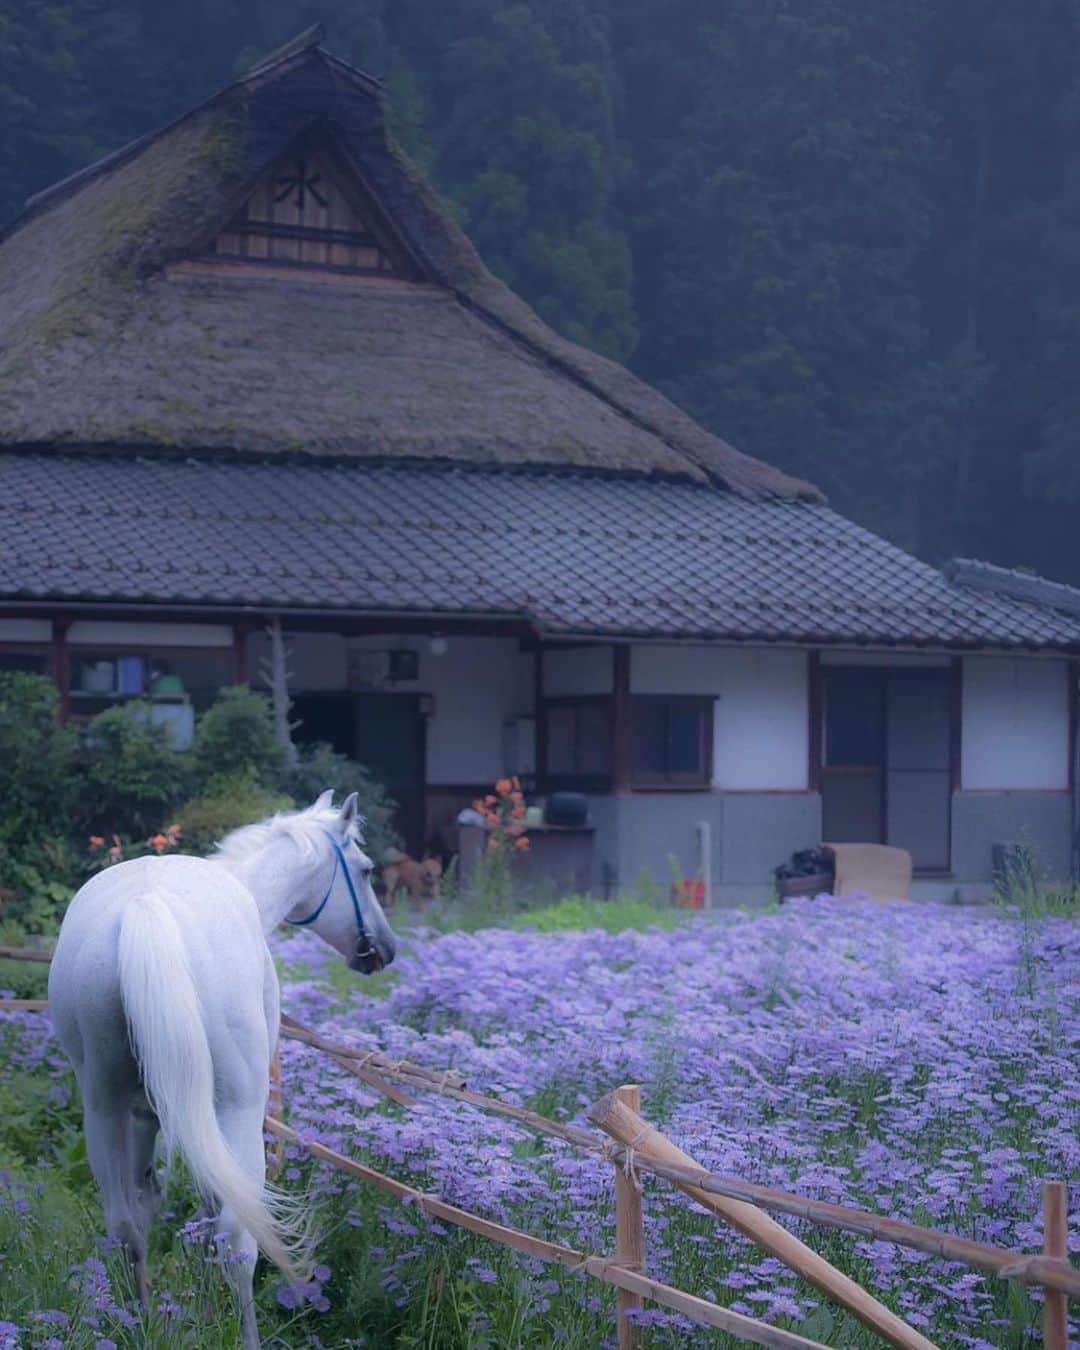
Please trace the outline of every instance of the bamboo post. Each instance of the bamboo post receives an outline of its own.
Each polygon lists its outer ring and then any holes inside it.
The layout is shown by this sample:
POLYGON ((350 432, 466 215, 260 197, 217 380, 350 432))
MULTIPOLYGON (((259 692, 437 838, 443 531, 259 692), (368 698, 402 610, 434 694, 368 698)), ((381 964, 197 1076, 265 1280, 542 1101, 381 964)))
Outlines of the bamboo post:
MULTIPOLYGON (((934 1345, 855 1282, 800 1241, 760 1209, 746 1202, 719 1197, 690 1183, 678 1181, 679 1187, 705 1208, 713 1212, 845 1308, 897 1350, 937 1350, 934 1345)), ((588 1113, 591 1120, 619 1142, 646 1155, 705 1174, 705 1170, 611 1092, 594 1105, 588 1113)))
MULTIPOLYGON (((1067 1214, 1068 1200, 1066 1183, 1060 1181, 1045 1181, 1043 1185, 1043 1250, 1046 1257, 1067 1260, 1067 1214)), ((1044 1288, 1043 1319, 1043 1350, 1068 1350, 1068 1297, 1064 1293, 1044 1288)))
MULTIPOLYGON (((622 1268, 644 1276, 645 1242, 642 1197, 637 1176, 632 1172, 632 1165, 624 1167, 614 1163, 615 1185, 616 1236, 615 1263, 622 1268)), ((641 1329, 627 1314, 642 1309, 642 1300, 636 1292, 620 1286, 616 1294, 618 1350, 639 1350, 642 1342, 641 1329)), ((636 1085, 623 1085, 615 1090, 615 1098, 637 1113, 641 1106, 640 1088, 636 1085)))

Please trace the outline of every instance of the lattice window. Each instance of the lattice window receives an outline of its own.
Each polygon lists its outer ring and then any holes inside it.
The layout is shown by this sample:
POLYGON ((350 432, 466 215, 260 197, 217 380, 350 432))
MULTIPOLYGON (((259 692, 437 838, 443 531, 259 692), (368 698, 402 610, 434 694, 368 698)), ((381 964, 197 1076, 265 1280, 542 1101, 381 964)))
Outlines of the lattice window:
POLYGON ((399 250, 381 226, 361 184, 322 150, 299 150, 279 163, 266 175, 209 249, 213 257, 381 276, 409 275, 399 250))

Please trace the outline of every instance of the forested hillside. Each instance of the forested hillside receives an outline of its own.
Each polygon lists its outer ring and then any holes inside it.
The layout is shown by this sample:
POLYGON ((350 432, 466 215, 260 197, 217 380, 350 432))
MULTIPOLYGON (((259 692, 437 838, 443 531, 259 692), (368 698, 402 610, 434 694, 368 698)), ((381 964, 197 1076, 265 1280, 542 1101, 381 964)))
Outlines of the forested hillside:
POLYGON ((0 218, 11 219, 27 195, 198 101, 268 50, 320 18, 332 50, 386 80, 395 132, 456 209, 489 264, 564 333, 630 364, 739 446, 820 483, 840 509, 930 558, 969 553, 1079 581, 1080 424, 1080 5, 1071 0, 592 0, 186 0, 0 0, 0 218))

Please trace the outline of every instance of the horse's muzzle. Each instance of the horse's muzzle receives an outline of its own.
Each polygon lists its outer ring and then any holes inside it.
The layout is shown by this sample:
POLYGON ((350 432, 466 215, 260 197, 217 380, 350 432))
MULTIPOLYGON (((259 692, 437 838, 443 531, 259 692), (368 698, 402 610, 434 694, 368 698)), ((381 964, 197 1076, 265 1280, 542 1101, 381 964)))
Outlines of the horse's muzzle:
POLYGON ((363 974, 371 974, 383 969, 385 964, 384 960, 378 950, 365 935, 358 940, 353 956, 349 959, 348 964, 350 969, 363 974))

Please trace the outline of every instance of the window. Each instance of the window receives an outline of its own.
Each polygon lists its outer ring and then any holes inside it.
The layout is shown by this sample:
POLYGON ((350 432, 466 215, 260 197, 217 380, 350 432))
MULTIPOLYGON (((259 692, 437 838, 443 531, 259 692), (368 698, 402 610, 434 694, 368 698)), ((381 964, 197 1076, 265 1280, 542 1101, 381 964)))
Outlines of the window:
POLYGON ((149 718, 166 726, 174 748, 186 748, 193 740, 195 714, 211 705, 220 688, 233 682, 233 657, 229 649, 79 649, 69 653, 69 690, 70 716, 74 722, 87 721, 98 713, 118 704, 150 705, 149 718))
POLYGON ((48 673, 48 656, 43 652, 36 652, 32 650, 18 650, 9 648, 0 651, 0 671, 43 675, 48 673))
POLYGON ((711 776, 712 700, 704 697, 650 697, 634 697, 632 704, 633 755, 632 778, 635 786, 708 786, 711 776))
POLYGON ((606 697, 587 700, 548 702, 545 714, 547 775, 551 779, 604 786, 610 781, 612 750, 612 727, 610 701, 606 697))

